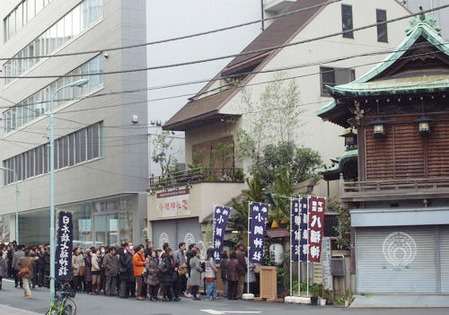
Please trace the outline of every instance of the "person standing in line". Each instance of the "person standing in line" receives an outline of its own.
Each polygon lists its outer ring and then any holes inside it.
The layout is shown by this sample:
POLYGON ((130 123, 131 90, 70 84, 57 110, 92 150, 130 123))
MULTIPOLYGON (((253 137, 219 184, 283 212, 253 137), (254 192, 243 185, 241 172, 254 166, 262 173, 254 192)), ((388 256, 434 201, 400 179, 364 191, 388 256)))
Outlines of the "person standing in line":
POLYGON ((241 266, 237 258, 235 251, 230 252, 230 257, 228 260, 226 264, 226 269, 228 285, 228 299, 231 300, 237 300, 237 290, 239 274, 240 274, 239 269, 241 266))
POLYGON ((102 288, 105 295, 106 295, 105 289, 105 285, 106 281, 105 272, 103 264, 103 260, 106 254, 107 254, 105 245, 103 244, 101 244, 99 248, 100 248, 99 264, 100 268, 100 291, 101 293, 102 288))
POLYGON ((223 250, 220 254, 220 263, 221 275, 222 285, 223 297, 226 298, 228 294, 228 286, 227 275, 226 266, 228 259, 228 254, 226 250, 223 250))
POLYGON ((191 288, 191 293, 193 297, 193 300, 201 300, 198 296, 199 287, 201 284, 201 274, 203 271, 201 265, 201 261, 198 256, 198 252, 196 248, 195 248, 191 250, 190 257, 190 266, 191 274, 189 278, 188 279, 188 284, 191 288))
POLYGON ((240 300, 241 299, 244 291, 244 286, 246 271, 247 269, 245 259, 245 247, 243 243, 238 243, 236 246, 235 252, 240 265, 238 271, 239 269, 239 274, 237 290, 237 296, 240 300))
POLYGON ((18 263, 20 259, 21 258, 25 256, 24 247, 24 245, 20 244, 17 246, 17 250, 14 252, 13 257, 12 264, 14 275, 15 284, 15 288, 17 288, 20 283, 20 288, 24 287, 23 286, 23 282, 22 278, 18 276, 18 273, 20 269, 18 263))
POLYGON ((38 287, 40 287, 44 286, 45 282, 45 250, 43 245, 39 245, 41 246, 38 246, 37 257, 38 255, 37 265, 37 269, 36 271, 38 275, 38 283, 37 281, 38 287))
POLYGON ((148 293, 151 301, 158 301, 159 281, 157 273, 158 273, 159 258, 157 256, 157 252, 152 250, 148 252, 146 260, 145 269, 146 267, 147 273, 145 278, 145 282, 148 288, 148 293))
POLYGON ((101 290, 101 270, 100 266, 101 254, 100 248, 96 249, 94 248, 92 249, 91 258, 91 267, 92 289, 92 294, 94 294, 99 295, 101 290))
POLYGON ((142 245, 138 245, 135 250, 136 252, 133 257, 132 259, 133 265, 133 269, 136 287, 135 291, 137 296, 136 299, 139 300, 144 300, 145 298, 146 297, 142 295, 143 279, 143 275, 142 274, 145 267, 146 261, 144 254, 144 248, 142 245))
POLYGON ((106 280, 105 281, 105 295, 110 296, 116 295, 117 283, 117 277, 119 270, 119 259, 117 255, 115 247, 111 247, 108 253, 104 256, 103 260, 104 272, 106 280))
MULTIPOLYGON (((131 297, 136 297, 136 284, 133 270, 132 269, 131 272, 131 276, 129 280, 128 293, 131 297)), ((125 243, 125 246, 126 252, 128 255, 132 263, 132 259, 135 253, 134 247, 132 242, 127 242, 129 243, 125 243)), ((133 265, 131 262, 131 268, 133 269, 133 265)))
POLYGON ((179 301, 179 299, 173 299, 173 289, 174 273, 176 272, 172 255, 173 253, 170 247, 166 247, 164 251, 162 252, 160 265, 158 267, 160 271, 160 279, 163 296, 163 301, 179 301))
MULTIPOLYGON (((188 249, 186 255, 187 274, 187 277, 190 278, 191 274, 190 260, 194 249, 196 250, 196 244, 193 243, 188 245, 188 249)), ((191 294, 191 290, 188 280, 187 282, 185 296, 185 297, 190 298, 195 297, 191 294)))
POLYGON ((85 267, 86 271, 84 277, 85 291, 90 295, 94 294, 93 293, 92 288, 92 253, 96 250, 94 249, 96 248, 92 247, 90 249, 86 249, 86 255, 84 258, 85 267))
POLYGON ((5 259, 3 257, 3 249, 0 249, 0 291, 2 288, 2 280, 7 274, 7 265, 5 259))
POLYGON ((177 300, 181 295, 185 293, 186 289, 187 278, 185 274, 187 271, 187 263, 186 265, 187 259, 185 253, 186 246, 185 242, 181 242, 178 246, 178 250, 175 251, 174 255, 174 259, 175 265, 178 269, 178 274, 174 283, 174 295, 177 300))
POLYGON ((129 297, 128 293, 129 291, 130 281, 132 277, 133 270, 132 265, 132 260, 129 255, 126 251, 125 247, 121 247, 118 252, 119 256, 119 264, 120 280, 120 284, 119 297, 122 298, 127 298, 129 297))
POLYGON ((212 248, 208 248, 206 254, 207 256, 205 262, 205 275, 204 275, 206 283, 206 299, 209 300, 213 300, 217 299, 216 283, 216 279, 217 269, 215 265, 214 253, 214 249, 212 248))
POLYGON ((20 258, 17 264, 19 268, 19 272, 22 268, 26 268, 29 270, 21 276, 23 283, 24 297, 28 299, 32 297, 31 292, 31 279, 33 279, 34 275, 34 264, 35 260, 34 253, 31 251, 27 251, 25 255, 20 258))
POLYGON ((14 251, 14 246, 11 244, 8 245, 7 254, 8 274, 9 279, 10 278, 14 278, 15 272, 14 273, 13 262, 13 257, 15 250, 14 251))
POLYGON ((72 289, 76 291, 82 291, 82 282, 84 274, 85 268, 84 257, 82 253, 82 251, 80 247, 76 247, 73 249, 72 262, 72 289))

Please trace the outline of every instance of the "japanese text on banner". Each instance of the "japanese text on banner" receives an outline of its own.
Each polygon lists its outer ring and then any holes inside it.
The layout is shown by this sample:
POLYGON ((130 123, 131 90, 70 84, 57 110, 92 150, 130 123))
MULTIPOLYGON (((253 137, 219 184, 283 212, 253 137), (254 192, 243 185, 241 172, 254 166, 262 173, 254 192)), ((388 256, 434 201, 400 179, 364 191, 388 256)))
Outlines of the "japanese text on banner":
POLYGON ((73 234, 73 228, 72 213, 63 211, 59 211, 59 221, 57 235, 57 243, 58 245, 56 250, 55 265, 55 276, 56 280, 71 280, 72 258, 73 234))
POLYGON ((217 263, 220 261, 220 254, 223 249, 223 245, 226 228, 228 220, 230 213, 230 208, 226 207, 216 206, 214 210, 214 237, 213 241, 214 251, 214 258, 217 263))
POLYGON ((304 262, 308 260, 308 252, 309 244, 308 246, 309 232, 308 224, 309 222, 309 201, 308 197, 302 197, 300 200, 300 218, 301 218, 299 226, 300 236, 300 242, 299 246, 300 256, 300 261, 304 261, 304 262))
POLYGON ((318 197, 310 197, 309 200, 309 261, 314 262, 320 262, 321 254, 321 247, 324 228, 325 199, 318 197))
POLYGON ((248 255, 250 263, 254 263, 263 264, 263 260, 264 238, 267 219, 269 210, 268 205, 256 203, 250 203, 250 226, 249 255, 248 255))
POLYGON ((291 236, 291 262, 298 262, 300 251, 300 242, 301 236, 300 225, 302 218, 301 216, 299 200, 292 200, 291 203, 291 232, 290 230, 291 236))

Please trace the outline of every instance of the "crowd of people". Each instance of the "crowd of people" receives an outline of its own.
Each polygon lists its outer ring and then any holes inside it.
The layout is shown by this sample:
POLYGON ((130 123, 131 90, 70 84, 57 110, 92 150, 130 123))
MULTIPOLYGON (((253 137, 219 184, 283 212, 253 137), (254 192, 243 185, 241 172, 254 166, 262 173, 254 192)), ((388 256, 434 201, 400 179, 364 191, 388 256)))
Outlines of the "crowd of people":
MULTIPOLYGON (((123 298, 128 298, 132 297, 138 300, 165 301, 179 301, 182 296, 196 300, 200 300, 199 289, 203 286, 207 300, 213 300, 218 298, 216 286, 217 276, 221 276, 223 297, 233 300, 241 298, 244 291, 245 283, 249 281, 250 292, 254 291, 254 285, 256 281, 253 264, 248 267, 248 260, 245 253, 245 246, 240 242, 229 254, 224 250, 220 255, 220 265, 221 271, 219 275, 214 256, 214 248, 209 248, 204 256, 195 244, 189 244, 187 249, 184 242, 179 243, 177 248, 174 252, 169 244, 165 243, 162 249, 154 249, 151 242, 134 247, 132 242, 127 242, 118 247, 101 245, 97 248, 93 247, 84 249, 77 247, 73 248, 71 286, 73 291, 96 295, 101 294, 123 298)), ((44 245, 28 247, 13 242, 7 245, 0 245, 0 291, 3 277, 14 279, 15 287, 23 288, 25 298, 31 298, 31 290, 37 287, 49 287, 50 263, 50 250, 49 245, 44 245)))

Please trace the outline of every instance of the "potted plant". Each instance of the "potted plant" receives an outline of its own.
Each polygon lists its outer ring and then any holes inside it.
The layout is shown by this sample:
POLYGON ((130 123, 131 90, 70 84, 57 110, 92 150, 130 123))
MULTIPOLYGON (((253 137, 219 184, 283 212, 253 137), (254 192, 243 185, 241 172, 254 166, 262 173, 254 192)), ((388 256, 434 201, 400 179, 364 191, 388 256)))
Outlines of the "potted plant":
POLYGON ((309 291, 311 295, 311 305, 318 305, 318 299, 322 293, 323 289, 323 288, 322 284, 315 283, 311 285, 310 284, 309 291))
POLYGON ((332 293, 332 291, 327 289, 324 289, 324 286, 323 288, 320 301, 320 305, 325 305, 327 304, 327 300, 328 300, 332 293))

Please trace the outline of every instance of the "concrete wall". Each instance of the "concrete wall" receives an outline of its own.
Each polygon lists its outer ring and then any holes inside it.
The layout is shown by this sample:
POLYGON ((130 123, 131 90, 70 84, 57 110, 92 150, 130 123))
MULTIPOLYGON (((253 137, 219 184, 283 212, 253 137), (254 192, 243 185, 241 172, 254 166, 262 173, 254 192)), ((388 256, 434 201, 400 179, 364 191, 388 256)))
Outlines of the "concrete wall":
MULTIPOLYGON (((91 93, 107 95, 73 102, 55 109, 55 139, 97 122, 104 121, 104 156, 75 166, 57 170, 55 174, 55 187, 56 205, 70 203, 126 193, 137 193, 146 191, 148 183, 147 117, 146 92, 119 94, 107 94, 113 92, 143 89, 147 87, 146 72, 134 72, 125 74, 105 75, 103 86, 91 93), (138 115, 140 121, 135 125, 131 121, 133 115, 138 115)), ((68 53, 92 50, 101 50, 110 56, 104 60, 104 72, 146 67, 146 48, 108 51, 108 48, 144 43, 146 39, 146 21, 145 0, 129 1, 104 0, 104 18, 93 25, 78 37, 66 43, 56 53, 68 53)), ((7 42, 0 45, 0 56, 5 57, 14 55, 79 3, 79 0, 55 0, 7 42)), ((45 115, 6 135, 0 130, 0 161, 31 149, 47 142, 47 128, 49 121, 45 115)), ((45 174, 19 182, 20 198, 20 211, 49 207, 49 175, 45 174)), ((33 79, 21 78, 5 86, 0 79, 0 96, 11 101, 1 100, 1 110, 5 109, 13 103, 17 103, 55 80, 55 78, 33 79)), ((65 74, 92 58, 95 53, 42 60, 25 74, 41 76, 65 74)), ((0 188, 0 214, 11 213, 14 208, 14 184, 0 188)), ((0 15, 2 19, 21 1, 17 0, 5 0, 0 7, 0 15)), ((140 209, 145 213, 146 205, 140 209)), ((0 32, 4 33, 2 22, 0 32)))
POLYGON ((148 194, 148 220, 151 221, 173 219, 177 219, 195 217, 199 217, 199 221, 200 223, 207 217, 213 213, 213 207, 217 205, 223 205, 229 202, 233 197, 237 197, 245 187, 244 184, 236 183, 197 183, 190 190, 189 201, 188 206, 190 213, 189 215, 183 216, 164 217, 160 216, 159 211, 156 207, 157 194, 148 194))

